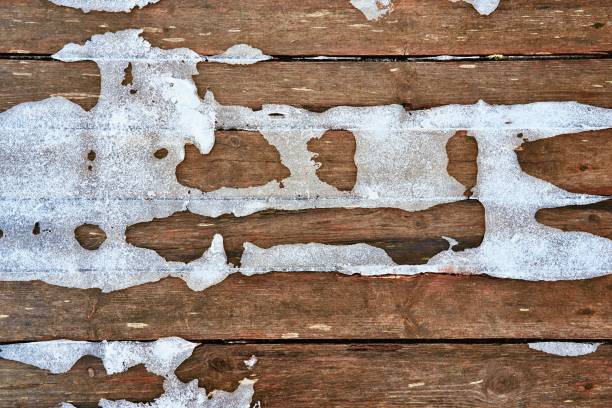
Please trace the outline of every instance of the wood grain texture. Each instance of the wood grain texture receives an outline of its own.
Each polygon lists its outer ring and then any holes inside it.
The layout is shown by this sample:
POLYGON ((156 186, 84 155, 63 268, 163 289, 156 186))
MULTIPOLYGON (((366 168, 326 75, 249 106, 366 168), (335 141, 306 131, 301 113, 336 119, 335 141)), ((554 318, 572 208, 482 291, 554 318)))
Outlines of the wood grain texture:
POLYGON ((411 212, 390 208, 326 208, 290 211, 272 210, 261 211, 242 217, 223 215, 215 218, 203 216, 189 212, 179 212, 167 217, 131 225, 125 230, 126 241, 135 246, 154 250, 168 261, 189 262, 201 257, 212 241, 214 234, 221 234, 229 262, 239 266, 245 242, 249 242, 261 248, 268 248, 278 245, 315 242, 332 245, 347 245, 365 243, 384 250, 397 264, 423 264, 436 254, 449 248, 449 244, 442 236, 451 237, 458 241, 457 250, 476 247, 481 244, 484 233, 484 207, 476 200, 465 200, 458 202, 438 205, 422 211, 411 212))
POLYGON ((296 336, 300 339, 484 339, 504 338, 525 339, 592 339, 609 338, 612 331, 612 276, 578 281, 532 282, 476 276, 461 276, 429 274, 409 277, 376 277, 348 276, 331 273, 272 273, 248 277, 234 274, 221 283, 201 292, 191 291, 182 280, 172 278, 109 293, 102 293, 96 289, 87 290, 63 288, 39 282, 0 282, 0 309, 6 317, 0 319, 0 342, 12 342, 67 338, 83 340, 124 339, 151 340, 166 336, 178 336, 188 339, 276 339, 296 336))
POLYGON ((375 345, 361 344, 357 345, 241 345, 217 347, 200 347, 176 372, 182 380, 197 378, 207 389, 232 387, 235 382, 244 377, 257 378, 254 401, 260 401, 264 407, 347 407, 402 407, 411 406, 456 407, 523 407, 556 408, 564 406, 571 400, 573 406, 608 407, 612 396, 612 346, 603 346, 595 354, 574 358, 558 357, 528 349, 526 345, 403 345, 393 344, 375 345), (252 371, 247 369, 242 362, 252 355, 259 359, 252 371))
MULTIPOLYGON (((276 148, 270 145, 260 133, 241 131, 217 131, 215 145, 209 155, 201 155, 193 145, 185 145, 185 160, 177 166, 176 176, 179 183, 208 192, 223 187, 241 187, 260 186, 274 180, 280 182, 291 174, 282 163, 276 148)), ((516 149, 517 157, 523 171, 530 175, 545 180, 571 192, 604 195, 612 195, 612 174, 609 169, 612 158, 612 129, 562 135, 533 142, 526 142, 516 149)), ((349 191, 355 183, 357 169, 354 160, 355 142, 350 131, 329 131, 320 139, 312 139, 307 146, 315 154, 314 160, 322 165, 316 173, 322 181, 349 191)), ((448 140, 446 147, 448 158, 447 172, 465 186, 468 190, 476 184, 478 143, 465 131, 460 131, 448 140)))
MULTIPOLYGON (((254 401, 260 401, 262 407, 403 407, 412 405, 443 407, 521 407, 556 408, 568 405, 593 408, 608 407, 612 396, 612 346, 604 345, 594 354, 571 358, 554 356, 530 349, 524 344, 419 344, 389 344, 308 345, 292 344, 255 345, 251 344, 221 345, 204 345, 195 349, 194 354, 177 369, 177 375, 184 382, 197 378, 200 385, 208 390, 219 389, 233 391, 242 378, 256 379, 254 401), (243 363, 253 355, 259 359, 251 370, 243 363)), ((51 375, 37 368, 0 359, 0 376, 28 388, 27 399, 23 390, 13 387, 0 394, 0 407, 49 408, 59 399, 68 400, 80 408, 93 408, 97 397, 127 397, 138 402, 148 396, 152 398, 161 393, 159 379, 143 373, 141 367, 113 377, 97 376, 101 371, 100 363, 88 358, 80 361, 71 372, 61 375, 51 375), (96 377, 88 378, 87 365, 95 366, 96 377)))
POLYGON ((145 37, 158 46, 168 48, 177 46, 190 48, 202 54, 216 54, 237 43, 247 43, 273 55, 425 55, 590 53, 611 51, 612 33, 612 6, 608 0, 580 0, 566 1, 544 0, 505 0, 490 16, 481 16, 467 3, 442 0, 395 0, 393 12, 378 21, 369 21, 346 0, 311 0, 307 2, 264 0, 246 2, 239 0, 165 0, 128 14, 93 12, 85 14, 81 11, 54 5, 45 0, 4 0, 0 5, 0 53, 55 53, 67 42, 82 42, 94 34, 130 28, 143 28, 145 37))
POLYGON ((536 220, 540 223, 566 231, 578 231, 587 232, 612 239, 612 200, 606 200, 597 203, 581 206, 570 206, 555 208, 540 209, 536 214, 536 220))
MULTIPOLYGON (((206 89, 211 90, 220 103, 228 105, 242 105, 258 109, 263 104, 287 104, 317 111, 340 105, 365 106, 388 104, 401 104, 411 109, 420 109, 449 104, 470 104, 482 99, 491 104, 515 104, 542 101, 575 101, 605 107, 612 107, 610 73, 612 69, 612 60, 532 60, 534 61, 442 62, 265 62, 247 66, 230 66, 226 64, 200 63, 198 67, 200 74, 193 77, 202 97, 206 89)), ((39 100, 55 95, 67 97, 87 109, 95 106, 100 88, 99 72, 94 62, 65 63, 54 61, 22 61, 0 60, 0 112, 18 103, 39 100)))
POLYGON ((319 138, 312 139, 308 142, 307 147, 310 152, 314 153, 313 160, 319 166, 316 171, 316 175, 320 180, 333 186, 342 191, 351 191, 356 183, 357 175, 358 170, 355 163, 354 158, 356 150, 356 141, 355 137, 351 132, 345 131, 327 131, 319 138))
POLYGON ((215 133, 215 142, 213 148, 208 154, 204 155, 193 145, 185 145, 185 159, 177 166, 176 171, 177 180, 185 186, 196 188, 204 192, 214 191, 223 187, 238 188, 261 186, 271 181, 279 182, 290 176, 290 171, 281 162, 280 154, 276 148, 268 143, 260 133, 239 131, 226 132, 220 131, 215 133))
POLYGON ((600 195, 612 195, 612 130, 607 130, 584 132, 558 136, 553 138, 524 143, 516 152, 523 171, 535 177, 544 179, 566 190, 573 192, 600 195))
POLYGON ((98 407, 99 399, 125 399, 136 402, 143 402, 150 401, 163 392, 162 383, 163 379, 146 371, 143 365, 139 365, 130 369, 123 373, 111 375, 107 374, 100 359, 86 355, 78 361, 68 373, 62 374, 53 374, 38 368, 17 362, 0 359, 0 408, 32 408, 37 407, 44 408, 57 407, 62 402, 72 402, 79 408, 98 407))

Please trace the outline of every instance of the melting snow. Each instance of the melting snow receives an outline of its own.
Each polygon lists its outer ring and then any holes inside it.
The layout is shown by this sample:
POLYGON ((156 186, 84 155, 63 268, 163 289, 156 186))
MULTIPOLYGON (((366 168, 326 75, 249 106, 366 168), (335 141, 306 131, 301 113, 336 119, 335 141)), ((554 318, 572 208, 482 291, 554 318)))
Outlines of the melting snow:
POLYGON ((356 8, 363 13, 368 20, 378 20, 378 19, 391 11, 393 6, 392 3, 393 0, 350 0, 351 5, 356 8))
MULTIPOLYGON (((351 5, 363 13, 367 20, 374 21, 389 13, 393 10, 393 0, 350 0, 351 5)), ((501 0, 463 0, 463 1, 472 5, 480 15, 488 15, 495 11, 501 0)), ((449 0, 452 2, 456 2, 461 0, 449 0)))
MULTIPOLYGON (((452 105, 411 112, 398 105, 366 107, 338 107, 319 113, 284 105, 264 105, 261 110, 217 104, 210 92, 201 99, 192 78, 201 57, 186 48, 160 50, 139 37, 139 29, 97 35, 83 45, 69 44, 54 56, 65 61, 93 60, 98 64, 102 77, 100 102, 89 112, 62 97, 21 104, 0 114, 0 173, 0 228, 5 233, 0 243, 0 280, 40 280, 63 286, 111 291, 171 276, 182 277, 193 290, 202 290, 237 272, 248 274, 304 270, 367 274, 411 274, 426 272, 486 273, 493 276, 534 280, 581 279, 608 274, 612 263, 612 240, 582 232, 565 232, 536 223, 535 212, 541 208, 592 203, 609 198, 568 192, 521 171, 514 149, 526 139, 535 140, 564 134, 612 127, 612 110, 575 103, 537 103, 524 105, 492 106, 482 102, 472 105, 452 105), (472 198, 480 200, 485 208, 486 233, 480 247, 457 252, 450 249, 435 256, 425 265, 396 265, 383 250, 364 244, 334 246, 314 243, 273 246, 265 249, 246 242, 240 269, 228 264, 220 234, 202 258, 188 264, 168 262, 150 250, 127 245, 123 232, 130 225, 186 210, 212 217, 227 213, 241 216, 267 209, 297 210, 311 208, 390 207, 413 211, 464 199, 464 187, 447 173, 446 142, 459 130, 467 130, 478 142, 478 180, 472 198), (214 129, 237 129, 259 131, 280 153, 281 160, 292 174, 281 183, 274 181, 260 187, 224 188, 204 194, 178 184, 174 170, 183 157, 185 144, 193 141, 204 154, 214 146, 214 129), (317 164, 306 144, 331 129, 353 131, 356 141, 357 180, 352 192, 340 191, 316 177, 317 164), (100 225, 108 238, 95 252, 82 248, 74 237, 74 228, 85 223, 100 225), (165 147, 169 154, 160 160, 152 152, 165 147), (122 85, 128 67, 132 74, 131 84, 122 85), (96 152, 95 162, 86 160, 90 149, 96 152), (34 223, 40 224, 41 234, 32 235, 34 223)), ((445 237, 451 246, 455 238, 445 237)))
POLYGON ((578 356, 585 355, 596 352, 598 348, 602 343, 588 343, 566 342, 537 342, 533 343, 528 343, 529 348, 551 354, 561 356, 578 356))
POLYGON ((213 56, 207 57, 206 60, 212 62, 226 63, 232 65, 248 65, 271 59, 272 57, 264 54, 260 49, 254 48, 246 44, 236 44, 225 51, 224 53, 213 56))
POLYGON ((157 3, 160 0, 49 0, 53 3, 58 5, 81 9, 85 12, 94 11, 119 12, 129 12, 137 6, 141 8, 149 4, 157 3))
MULTIPOLYGON (((164 408, 168 407, 179 408, 249 408, 254 391, 253 387, 254 381, 244 378, 234 392, 213 391, 209 397, 205 389, 198 387, 198 381, 194 380, 188 383, 183 383, 176 377, 175 372, 179 365, 189 358, 197 345, 176 337, 158 339, 154 342, 134 342, 130 341, 96 342, 61 340, 0 345, 0 358, 17 361, 44 369, 56 374, 68 372, 79 359, 87 355, 95 356, 101 359, 108 375, 123 372, 136 365, 143 363, 148 372, 164 377, 164 394, 151 403, 134 403, 123 400, 117 401, 101 400, 99 406, 103 408, 164 408)), ((60 407, 67 408, 74 406, 64 402, 60 407)))

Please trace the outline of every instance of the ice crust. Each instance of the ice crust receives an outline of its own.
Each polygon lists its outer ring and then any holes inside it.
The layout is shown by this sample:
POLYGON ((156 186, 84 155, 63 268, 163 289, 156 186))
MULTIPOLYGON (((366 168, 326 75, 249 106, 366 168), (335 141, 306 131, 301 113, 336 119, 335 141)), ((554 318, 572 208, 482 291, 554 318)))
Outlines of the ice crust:
POLYGON ((590 343, 568 342, 536 342, 534 343, 528 343, 529 348, 551 354, 561 356, 581 356, 596 352, 598 348, 602 343, 590 343))
MULTIPOLYGON (((488 15, 497 9, 501 0, 462 0, 465 2, 472 5, 480 15, 488 15)), ((454 2, 459 0, 450 0, 454 2)))
MULTIPOLYGON (((135 408, 139 407, 162 408, 249 408, 254 391, 254 381, 244 378, 234 392, 229 392, 216 390, 208 395, 205 389, 198 387, 198 381, 194 380, 188 383, 183 383, 176 377, 175 372, 179 365, 189 358, 197 344, 189 342, 177 337, 170 337, 151 342, 115 341, 92 342, 63 340, 10 344, 0 346, 0 358, 16 361, 35 366, 57 374, 68 372, 81 357, 88 355, 94 356, 101 359, 108 375, 124 372, 135 365, 143 364, 149 372, 164 377, 164 394, 151 403, 134 403, 123 400, 115 401, 101 400, 98 405, 103 408, 135 408)), ((73 407, 72 403, 62 403, 59 407, 66 408, 73 407)))
POLYGON ((116 12, 129 12, 136 7, 142 8, 149 4, 157 3, 160 0, 50 0, 52 3, 63 6, 82 9, 85 12, 95 11, 116 12))
POLYGON ((393 0, 350 0, 351 5, 356 8, 363 13, 367 20, 374 21, 387 14, 392 10, 393 4, 392 5, 393 0))
POLYGON ((225 51, 224 53, 212 56, 206 58, 207 61, 212 62, 226 63, 232 65, 248 65, 271 59, 273 57, 263 54, 262 50, 252 47, 247 44, 236 44, 225 51))
MULTIPOLYGON (((363 13, 367 20, 375 21, 388 14, 393 10, 393 0, 350 0, 351 5, 363 13)), ((473 6, 480 15, 488 15, 495 11, 501 0, 462 0, 465 2, 473 6)), ((452 2, 456 2, 460 0, 449 0, 452 2)))
POLYGON ((0 241, 0 280, 40 280, 60 286, 116 290, 171 276, 181 277, 193 290, 202 290, 237 272, 248 275, 273 271, 333 271, 370 275, 430 272, 485 273, 492 276, 533 280, 583 279, 608 274, 612 268, 612 240, 582 232, 564 232, 535 222, 537 209, 598 202, 609 197, 571 193, 522 172, 514 150, 526 139, 535 140, 571 133, 612 127, 612 110, 570 102, 493 106, 481 102, 471 105, 452 105, 410 112, 398 105, 363 107, 339 106, 320 113, 285 105, 263 105, 261 110, 218 104, 210 92, 200 98, 192 78, 202 58, 189 49, 158 50, 139 37, 139 29, 97 35, 83 45, 69 44, 54 56, 65 61, 95 60, 101 70, 101 100, 90 112, 65 99, 56 97, 22 104, 0 114, 0 174, 0 227, 5 235, 0 241), (334 246, 308 243, 261 248, 246 242, 240 269, 227 263, 221 235, 216 235, 203 257, 190 263, 167 262, 154 252, 125 243, 125 227, 185 210, 212 217, 227 213, 242 216, 266 209, 294 210, 311 208, 392 207, 413 212, 464 199, 464 187, 447 173, 446 142, 459 130, 467 130, 478 142, 478 181, 472 197, 485 205, 486 232, 481 246, 457 252, 451 249, 454 237, 447 237, 449 249, 435 256, 425 265, 396 265, 383 250, 364 244, 334 246), (290 177, 258 187, 224 188, 205 194, 177 183, 174 169, 184 156, 184 144, 193 141, 204 154, 213 147, 215 129, 237 129, 259 131, 279 152, 283 164, 290 170, 290 177), (352 131, 356 140, 357 180, 352 192, 340 191, 316 177, 317 164, 306 144, 331 129, 352 131), (94 252, 80 247, 74 236, 74 228, 85 223, 100 225, 108 239, 94 252), (168 156, 159 160, 152 153, 161 147, 168 149, 168 156), (122 85, 128 67, 132 74, 131 84, 122 85), (32 235, 32 227, 39 221, 41 234, 32 235), (90 149, 96 152, 95 162, 86 160, 90 149))

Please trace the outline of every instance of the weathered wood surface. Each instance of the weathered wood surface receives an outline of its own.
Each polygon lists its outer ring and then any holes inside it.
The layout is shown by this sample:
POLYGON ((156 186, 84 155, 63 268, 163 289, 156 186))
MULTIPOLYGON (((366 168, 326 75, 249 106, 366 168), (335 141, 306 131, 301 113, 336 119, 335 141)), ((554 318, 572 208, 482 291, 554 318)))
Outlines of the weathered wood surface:
MULTIPOLYGON (((286 344, 257 345, 249 344, 223 345, 204 345, 196 348, 193 355, 178 368, 177 375, 183 381, 195 379, 208 390, 218 389, 233 390, 242 378, 256 379, 254 402, 260 400, 262 407, 403 407, 413 405, 444 407, 521 407, 556 408, 564 406, 591 407, 608 407, 612 396, 612 386, 608 378, 612 375, 612 346, 604 345, 594 354, 573 358, 555 357, 530 349, 524 344, 390 344, 316 345, 286 344), (259 359, 251 370, 243 363, 253 355, 259 359)), ((22 387, 0 388, 0 407, 48 408, 60 401, 70 401, 80 408, 96 407, 99 398, 120 395, 134 401, 147 401, 160 394, 160 379, 142 372, 141 367, 136 367, 123 374, 107 377, 98 361, 88 357, 83 359, 67 374, 53 376, 37 368, 18 363, 0 360, 0 384, 17 383, 22 387)))
MULTIPOLYGON (((612 59, 596 60, 469 61, 427 62, 280 62, 276 61, 259 63, 249 66, 231 66, 224 64, 200 63, 198 67, 200 74, 193 76, 201 95, 209 88, 221 104, 260 108, 262 104, 287 104, 317 111, 340 105, 361 106, 392 104, 402 104, 411 109, 420 109, 449 104, 470 104, 482 100, 492 104, 514 104, 544 101, 574 101, 604 107, 612 107, 610 73, 612 69, 612 59)), ((66 63, 55 61, 0 60, 0 110, 5 110, 19 103, 40 100, 54 95, 67 97, 87 109, 94 106, 99 95, 100 81, 98 67, 92 62, 66 63)))
MULTIPOLYGON (((243 377, 257 379, 255 399, 265 407, 378 407, 433 406, 608 407, 612 398, 612 346, 608 343, 586 357, 562 358, 528 349, 523 341, 545 339, 603 340, 612 338, 612 276, 565 282, 530 282, 477 276, 437 275, 364 277, 325 273, 274 273, 249 277, 234 275, 201 293, 190 290, 182 280, 171 278, 110 293, 59 287, 40 282, 0 282, 0 343, 68 338, 78 340, 152 340, 169 335, 213 343, 202 346, 176 371, 182 382, 195 378, 207 389, 233 390, 243 377), (259 361, 251 371, 242 363, 254 354, 259 361), (225 339, 271 344, 218 344, 225 339)), ((98 102, 100 72, 93 62, 68 63, 20 58, 52 54, 69 42, 81 43, 96 33, 143 27, 145 38, 161 48, 188 47, 203 55, 216 54, 237 43, 248 43, 279 59, 250 66, 201 63, 195 80, 201 96, 209 89, 220 103, 260 108, 262 104, 279 103, 320 111, 339 105, 364 106, 396 103, 411 109, 485 101, 492 104, 516 104, 543 101, 574 101, 612 108, 612 60, 604 57, 612 48, 612 3, 607 0, 503 0, 494 14, 483 18, 468 4, 443 0, 396 0, 394 12, 372 23, 345 0, 296 2, 223 0, 166 0, 131 13, 86 13, 40 0, 6 0, 0 3, 0 55, 17 59, 0 59, 0 112, 25 102, 63 95, 89 110, 98 102), (529 55, 534 59, 438 61, 385 61, 379 57, 443 55, 529 55), (313 56, 369 56, 363 61, 302 61, 288 57, 313 56), (582 54, 577 60, 565 59, 564 54, 582 54)), ((282 243, 318 241, 333 244, 366 242, 384 249, 397 263, 422 263, 448 245, 439 235, 451 235, 465 247, 478 245, 483 236, 484 216, 480 202, 467 200, 412 213, 389 209, 318 209, 299 211, 265 211, 244 217, 223 216, 210 219, 186 212, 129 227, 125 235, 130 243, 153 250, 168 259, 188 262, 203 253, 214 233, 223 233, 229 260, 238 264, 243 241, 265 247, 282 243)), ((137 366, 121 374, 107 376, 98 358, 84 357, 68 374, 56 375, 19 363, 0 360, 0 407, 51 407, 62 401, 93 408, 101 398, 149 401, 162 393, 162 379, 137 366)), ((241 188, 263 184, 289 176, 277 150, 256 132, 218 131, 213 152, 203 156, 191 145, 185 146, 186 160, 176 168, 177 181, 196 190, 211 191, 224 186, 241 188)), ((565 135, 523 144, 516 152, 523 171, 573 192, 612 195, 612 130, 565 135)), ((348 131, 332 131, 307 145, 321 165, 316 174, 324 181, 346 192, 355 184, 354 139, 348 131)), ((568 231, 584 231, 612 239, 612 200, 588 205, 539 210, 536 217, 540 223, 568 231)), ((475 184, 477 143, 461 130, 447 144, 448 172, 469 189, 475 184)), ((104 234, 89 224, 75 231, 75 239, 94 250, 104 234)))
POLYGON ((442 0, 395 0, 393 12, 378 21, 369 21, 346 0, 311 0, 306 2, 263 0, 246 2, 239 0, 165 0, 128 14, 92 12, 85 15, 79 10, 52 5, 46 0, 4 0, 0 5, 0 53, 53 53, 69 42, 82 42, 94 34, 130 28, 144 28, 145 38, 167 48, 179 46, 193 49, 201 54, 216 54, 237 43, 247 43, 273 55, 389 55, 544 54, 591 53, 611 51, 612 33, 612 4, 607 0, 579 0, 567 1, 545 0, 504 0, 490 16, 481 16, 467 3, 442 0))
POLYGON ((0 343, 65 338, 85 340, 124 339, 152 340, 165 336, 180 336, 187 339, 271 339, 287 338, 310 339, 486 339, 503 338, 526 339, 609 339, 612 332, 612 276, 588 280, 557 282, 531 282, 493 278, 482 276, 424 275, 409 277, 373 277, 347 276, 331 273, 273 273, 248 277, 234 274, 221 283, 202 292, 193 292, 182 280, 171 278, 105 294, 96 289, 85 290, 63 288, 40 282, 0 282, 0 343))
MULTIPOLYGON (((258 277, 235 276, 203 293, 190 291, 181 280, 170 279, 110 294, 55 287, 37 282, 1 283, 0 309, 6 317, 0 320, 2 341, 19 341, 65 337, 95 340, 108 339, 152 339, 166 335, 180 335, 190 339, 249 338, 278 338, 294 332, 305 338, 608 338, 611 333, 609 278, 590 281, 542 283, 499 280, 482 277, 428 276, 390 279, 337 276, 333 274, 276 274, 258 277)), ((230 261, 237 262, 242 242, 250 240, 258 244, 284 241, 346 243, 345 225, 351 225, 351 239, 371 241, 382 214, 402 214, 397 210, 364 210, 373 216, 349 216, 362 210, 270 211, 240 218, 226 216, 200 223, 200 217, 186 213, 127 230, 130 242, 155 249, 170 259, 190 261, 205 249, 213 232, 223 232, 230 261)), ((609 171, 612 133, 608 130, 573 134, 524 144, 517 152, 523 170, 571 191, 610 195, 612 188, 612 175, 609 171)), ((211 155, 201 155, 191 146, 186 146, 186 160, 177 167, 177 181, 209 192, 223 185, 241 187, 282 179, 287 173, 276 150, 257 132, 220 131, 211 155), (217 164, 229 161, 233 163, 230 169, 217 164), (240 171, 248 164, 249 172, 240 171)), ((396 224, 392 216, 378 243, 407 262, 423 261, 447 245, 439 236, 448 233, 474 246, 482 236, 483 214, 479 203, 470 201, 405 215, 408 222, 396 224), (397 251, 398 246, 411 244, 410 251, 397 251)), ((348 187, 354 177, 353 147, 349 132, 330 132, 310 147, 322 164, 320 176, 328 183, 348 187)), ((612 238, 612 211, 609 201, 588 206, 540 210, 537 219, 544 224, 567 230, 580 230, 612 238)), ((469 188, 475 183, 477 146, 466 132, 460 132, 447 143, 449 173, 469 188)), ((54 83, 69 89, 72 77, 59 81, 42 81, 45 75, 71 74, 70 65, 54 62, 30 62, 23 64, 10 61, 11 68, 20 67, 36 75, 14 77, 44 97, 55 92, 54 83), (35 70, 44 64, 46 72, 35 70)), ((320 108, 350 102, 352 88, 344 88, 339 73, 334 83, 341 89, 311 103, 320 108)), ((571 99, 579 91, 569 83, 557 82, 556 97, 571 99)), ((98 83, 93 64, 77 64, 89 74, 74 89, 98 83)), ((269 100, 246 93, 232 103, 258 105, 269 100)), ((538 101, 544 90, 534 83, 524 95, 538 101)), ((437 96, 445 92, 422 93, 425 105, 441 103, 437 96)), ((602 106, 610 106, 609 95, 594 87, 602 106)), ((510 104, 517 97, 518 90, 499 93, 510 104)), ((335 67, 341 63, 308 63, 318 68, 335 67)), ((373 97, 375 101, 393 86, 391 81, 373 97)), ((457 102, 470 102, 468 94, 456 93, 457 102)), ((596 70, 597 83, 604 83, 604 70, 596 70)), ((267 91, 272 99, 280 91, 274 87, 267 91)), ((429 64, 433 68, 444 66, 452 70, 452 64, 429 64)), ((580 78, 577 64, 570 75, 580 78)), ((359 65, 348 64, 354 72, 359 72, 359 65)), ((4 94, 0 101, 15 102, 4 94)), ((485 68, 499 63, 478 63, 485 68)), ((528 69, 520 68, 527 79, 528 69)), ((598 65, 606 61, 590 61, 598 65)), ((277 63, 255 65, 263 67, 277 63)))
POLYGON ((143 365, 136 366, 123 373, 108 375, 99 359, 91 356, 86 356, 78 361, 68 373, 56 375, 21 363, 0 359, 0 407, 23 408, 37 407, 44 408, 56 407, 63 402, 75 403, 78 408, 98 407, 98 401, 104 398, 113 400, 126 399, 132 401, 150 401, 163 393, 162 378, 148 372, 143 365))

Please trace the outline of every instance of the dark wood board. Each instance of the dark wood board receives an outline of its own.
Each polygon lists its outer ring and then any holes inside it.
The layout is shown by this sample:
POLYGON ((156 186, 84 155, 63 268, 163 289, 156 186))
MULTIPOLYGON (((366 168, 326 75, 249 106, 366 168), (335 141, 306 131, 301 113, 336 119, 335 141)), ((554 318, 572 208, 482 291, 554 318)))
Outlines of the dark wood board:
MULTIPOLYGON (((214 389, 234 390, 242 378, 256 379, 253 402, 260 401, 262 407, 401 407, 412 406, 459 407, 521 407, 554 408, 569 406, 596 408, 607 408, 612 397, 612 387, 609 378, 612 373, 612 346, 604 345, 594 354, 571 358, 554 356, 530 349, 524 344, 387 344, 268 344, 202 345, 195 350, 193 355, 178 368, 177 375, 183 381, 198 379, 199 385, 210 391, 214 389), (243 363, 254 354, 258 363, 250 370, 243 363)), ((14 362, 0 360, 0 384, 15 383, 21 385, 0 388, 0 407, 48 408, 60 401, 70 401, 80 408, 95 407, 99 398, 120 395, 134 401, 148 401, 161 393, 159 378, 143 373, 142 367, 132 368, 126 373, 106 377, 98 360, 89 357, 82 359, 68 374, 52 375, 37 368, 14 362), (23 390, 28 390, 26 399, 23 390)))
POLYGON ((588 280, 555 282, 530 282, 477 276, 427 275, 408 277, 387 276, 379 277, 346 276, 332 273, 273 273, 249 277, 234 274, 221 283, 202 292, 193 292, 182 280, 171 278, 106 294, 96 289, 84 290, 63 288, 39 282, 0 282, 0 310, 7 317, 0 319, 0 342, 13 342, 66 338, 86 340, 121 339, 153 340, 165 336, 179 336, 189 339, 278 339, 287 338, 310 339, 492 339, 497 338, 528 339, 609 339, 612 332, 612 276, 588 280))
POLYGON ((383 56, 424 55, 555 54, 608 52, 612 50, 612 4, 607 0, 577 0, 567 1, 545 0, 502 0, 497 10, 488 16, 481 16, 468 3, 443 0, 394 0, 394 12, 376 21, 369 21, 346 0, 310 0, 306 2, 267 0, 162 0, 158 3, 129 13, 82 12, 78 10, 54 5, 46 0, 5 0, 0 3, 0 52, 50 54, 58 51, 67 42, 82 42, 95 34, 131 28, 143 28, 145 37, 163 48, 188 47, 202 54, 216 54, 237 43, 247 43, 271 55, 364 55, 383 56))
MULTIPOLYGON (((470 61, 428 62, 359 62, 355 61, 327 62, 264 62, 248 66, 231 66, 224 64, 200 63, 198 69, 200 73, 194 77, 201 96, 209 88, 221 104, 260 108, 262 104, 287 104, 317 111, 340 105, 361 106, 401 104, 410 109, 420 109, 449 104, 470 104, 482 100, 492 104, 515 104, 545 101, 576 101, 597 106, 612 107, 612 85, 609 74, 612 70, 612 60, 597 60, 470 61)), ((0 111, 20 103, 44 99, 50 96, 64 96, 88 109, 94 106, 99 95, 100 81, 98 67, 92 62, 66 63, 55 61, 0 60, 0 111)))
MULTIPOLYGON (((0 343, 61 339, 90 340, 152 340, 171 335, 202 343, 176 373, 182 381, 198 379, 200 387, 232 391, 243 377, 256 379, 254 401, 265 407, 395 407, 418 406, 453 407, 609 407, 612 395, 612 275, 580 281, 532 282, 479 276, 435 274, 368 277, 330 273, 275 273, 247 277, 236 274, 202 292, 191 291, 181 279, 170 278, 110 293, 59 287, 40 282, 0 282, 0 343), (543 340, 609 341, 592 354, 578 357, 558 357, 529 349, 525 342, 543 340), (254 354, 259 360, 251 370, 243 362, 254 354)), ((394 11, 377 21, 369 21, 346 0, 312 0, 305 2, 266 0, 166 0, 129 13, 85 13, 43 0, 5 0, 0 3, 0 112, 22 103, 62 95, 90 110, 96 104, 100 88, 99 70, 93 62, 62 63, 48 58, 69 42, 82 43, 94 34, 142 27, 144 38, 161 48, 188 47, 203 55, 216 54, 237 43, 248 43, 275 58, 249 67, 200 62, 195 80, 200 97, 209 89, 221 104, 259 108, 264 104, 287 104, 319 112, 338 105, 361 106, 400 104, 411 110, 483 100, 491 104, 519 104, 543 101, 574 101, 612 109, 612 3, 608 0, 504 0, 491 16, 481 16, 466 2, 442 0, 394 0, 394 11), (448 61, 426 61, 424 57, 437 55, 480 56, 448 61), (318 55, 355 57, 350 60, 303 60, 318 55)), ((482 204, 468 197, 476 179, 477 144, 467 131, 459 131, 447 144, 448 172, 466 187, 466 200, 411 213, 392 209, 317 209, 297 211, 263 211, 244 217, 203 217, 186 212, 130 226, 125 232, 128 243, 153 250, 167 259, 188 262, 198 257, 208 246, 213 233, 222 233, 229 260, 237 265, 245 240, 261 246, 314 241, 335 244, 365 242, 383 249, 398 263, 422 263, 448 246, 440 236, 454 236, 463 248, 478 246, 485 228, 482 204)), ((101 398, 148 402, 162 393, 162 379, 137 366, 119 374, 107 376, 99 359, 84 356, 67 374, 55 375, 24 364, 0 359, 0 407, 51 407, 64 400, 80 408, 96 407, 101 398)), ((177 181, 195 190, 212 191, 223 186, 248 187, 285 179, 289 173, 276 149, 258 132, 218 131, 212 153, 203 156, 191 145, 185 146, 186 159, 176 168, 177 181)), ((523 171, 572 192, 612 196, 612 130, 570 134, 524 144, 515 150, 523 171)), ((307 145, 319 163, 318 178, 348 192, 356 182, 355 139, 349 131, 331 131, 307 145)), ((567 231, 583 231, 612 239, 612 199, 589 205, 542 209, 536 215, 537 222, 567 231)), ((75 230, 75 239, 95 251, 105 234, 90 224, 75 230)))

